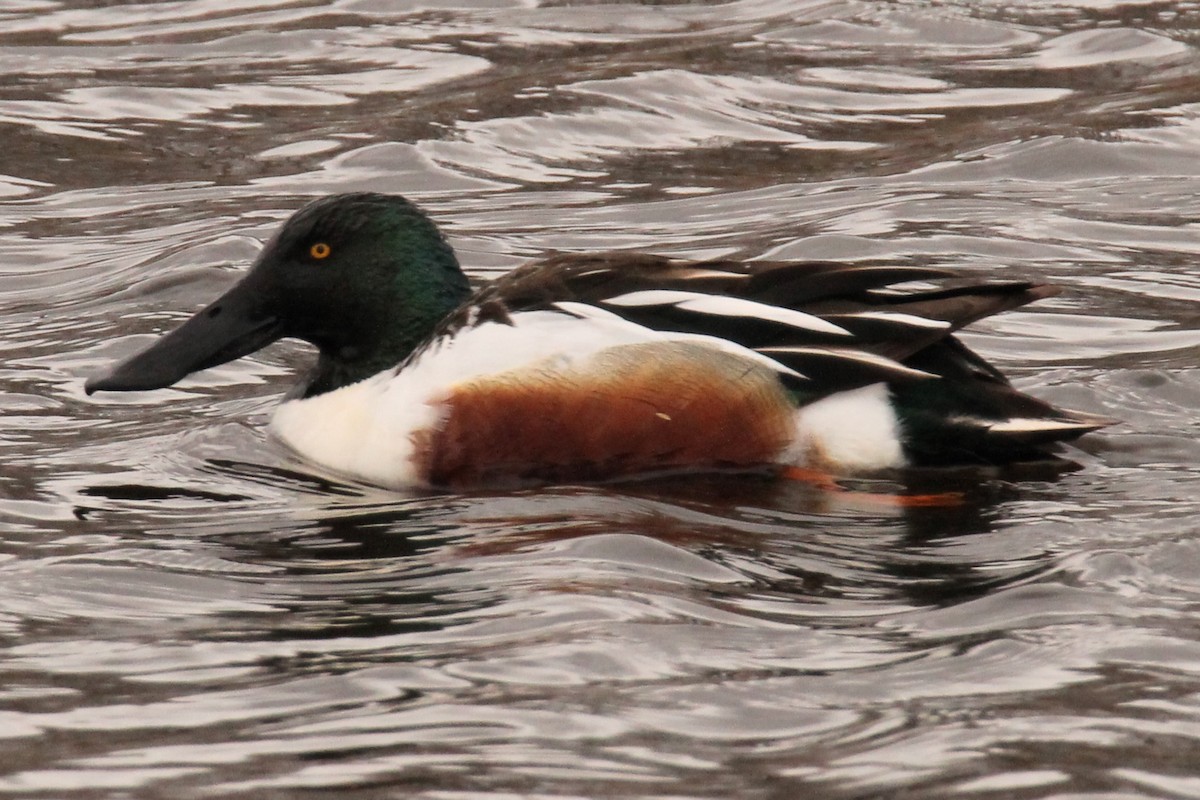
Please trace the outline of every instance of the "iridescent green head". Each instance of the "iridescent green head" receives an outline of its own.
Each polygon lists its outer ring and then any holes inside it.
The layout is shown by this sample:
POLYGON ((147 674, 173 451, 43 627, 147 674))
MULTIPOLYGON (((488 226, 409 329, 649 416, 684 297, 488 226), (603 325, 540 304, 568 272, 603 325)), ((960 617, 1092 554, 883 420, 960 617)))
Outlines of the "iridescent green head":
POLYGON ((436 325, 471 293, 450 244, 421 210, 400 196, 360 193, 331 196, 312 202, 292 216, 266 246, 248 273, 230 290, 151 347, 86 382, 86 391, 148 390, 171 385, 187 375, 247 355, 279 339, 291 336, 314 344, 321 354, 305 393, 316 394, 355 382, 398 363, 432 332, 436 325))

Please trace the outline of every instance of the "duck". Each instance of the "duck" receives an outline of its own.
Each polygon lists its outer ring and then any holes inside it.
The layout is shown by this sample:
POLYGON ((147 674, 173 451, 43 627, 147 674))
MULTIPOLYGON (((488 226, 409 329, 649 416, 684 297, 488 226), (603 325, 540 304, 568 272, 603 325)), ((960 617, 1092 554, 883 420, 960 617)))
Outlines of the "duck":
POLYGON ((289 217, 233 287, 145 349, 86 379, 85 392, 146 391, 172 386, 191 374, 249 355, 283 338, 301 339, 317 349, 315 365, 277 406, 269 433, 301 458, 345 478, 387 488, 447 488, 604 481, 664 473, 792 468, 842 476, 886 474, 909 467, 996 465, 1051 458, 1059 445, 1113 423, 1106 417, 1060 408, 1024 393, 954 334, 973 322, 1059 293, 1053 285, 1018 281, 954 282, 952 271, 926 266, 819 261, 689 260, 639 252, 554 253, 474 289, 450 244, 429 215, 402 195, 352 192, 313 200, 289 217))

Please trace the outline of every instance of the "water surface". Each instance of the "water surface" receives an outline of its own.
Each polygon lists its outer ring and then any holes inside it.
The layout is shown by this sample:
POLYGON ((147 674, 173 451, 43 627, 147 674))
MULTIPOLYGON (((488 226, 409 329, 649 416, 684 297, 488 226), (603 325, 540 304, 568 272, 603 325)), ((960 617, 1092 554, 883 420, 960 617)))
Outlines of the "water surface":
POLYGON ((775 2, 581 4, 495 0, 99 3, 0 0, 0 795, 18 797, 290 797, 329 787, 358 798, 1200 797, 1200 442, 1200 227, 1200 8, 1194 3, 775 2), (391 493, 333 482, 271 445, 263 431, 274 402, 312 355, 290 341, 158 393, 83 396, 83 377, 178 321, 230 283, 280 221, 310 197, 349 189, 403 192, 437 217, 473 276, 482 279, 552 250, 639 249, 690 257, 823 258, 947 266, 976 277, 1054 281, 1063 295, 976 326, 966 338, 1037 396, 1125 421, 1071 452, 1080 469, 1064 475, 935 476, 967 494, 965 506, 898 510, 747 476, 448 495, 391 493))

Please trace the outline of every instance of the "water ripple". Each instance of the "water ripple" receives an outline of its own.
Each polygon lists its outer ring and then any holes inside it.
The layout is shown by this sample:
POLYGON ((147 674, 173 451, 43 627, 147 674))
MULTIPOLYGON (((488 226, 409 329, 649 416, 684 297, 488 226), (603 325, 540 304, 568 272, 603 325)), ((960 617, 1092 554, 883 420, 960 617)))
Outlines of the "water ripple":
MULTIPOLYGON (((1200 18, 1194 3, 1105 2, 900 4, 853 0, 738 0, 708 4, 573 4, 478 0, 110 4, 0 1, 0 354, 0 638, 0 795, 281 796, 314 789, 418 797, 727 797, 1180 796, 1194 793, 1198 680, 1196 502, 1200 471, 1196 223, 1200 211, 1194 49, 1200 18), (967 277, 1056 282, 1062 295, 975 326, 963 337, 1034 395, 1123 420, 1068 452, 1078 470, 907 475, 913 490, 961 490, 956 508, 886 508, 755 475, 453 495, 389 493, 330 477, 272 444, 263 432, 271 407, 312 355, 290 342, 157 393, 85 397, 82 378, 188 314, 237 278, 281 220, 311 196, 358 189, 405 193, 432 211, 476 279, 553 250, 640 249, 691 257, 807 258, 952 267, 967 277)), ((854 490, 894 492, 894 482, 864 481, 854 490)))

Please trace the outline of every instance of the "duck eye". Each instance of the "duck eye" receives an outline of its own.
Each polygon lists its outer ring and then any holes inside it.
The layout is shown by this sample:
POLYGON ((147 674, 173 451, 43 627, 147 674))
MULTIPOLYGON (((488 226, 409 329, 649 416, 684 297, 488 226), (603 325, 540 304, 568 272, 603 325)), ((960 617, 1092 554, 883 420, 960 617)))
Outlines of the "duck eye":
POLYGON ((309 249, 309 254, 313 259, 322 260, 328 257, 332 251, 330 245, 324 242, 318 242, 311 245, 309 249))

